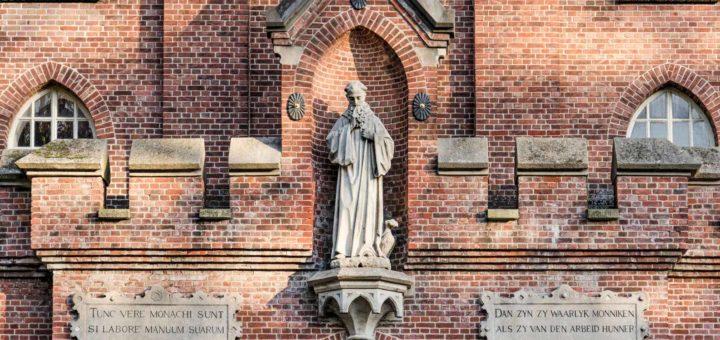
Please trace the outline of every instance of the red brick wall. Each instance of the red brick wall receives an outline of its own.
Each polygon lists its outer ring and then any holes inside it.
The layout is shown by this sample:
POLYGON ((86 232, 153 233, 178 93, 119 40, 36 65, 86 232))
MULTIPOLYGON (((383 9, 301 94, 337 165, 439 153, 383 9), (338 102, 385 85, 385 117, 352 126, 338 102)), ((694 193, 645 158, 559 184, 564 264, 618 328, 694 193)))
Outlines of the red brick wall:
POLYGON ((720 331, 720 280, 707 278, 673 278, 669 280, 668 289, 669 304, 667 321, 670 327, 670 334, 672 339, 716 339, 720 331))
POLYGON ((248 3, 243 1, 192 1, 179 0, 163 2, 163 91, 163 135, 171 137, 204 137, 206 147, 206 205, 210 207, 225 207, 229 206, 228 193, 227 156, 230 138, 248 135, 248 96, 249 92, 248 75, 248 28, 249 14, 248 3))
MULTIPOLYGON (((720 19, 716 5, 619 4, 614 0, 592 1, 510 1, 475 4, 475 72, 477 107, 476 134, 490 137, 491 178, 490 195, 492 204, 503 205, 514 200, 502 198, 514 195, 513 167, 514 137, 519 135, 581 137, 596 140, 625 135, 629 119, 643 100, 665 84, 671 83, 694 94, 708 111, 718 127, 720 112, 716 86, 720 80, 716 71, 720 63, 716 56, 720 51, 714 42, 719 34, 714 28, 720 19)), ((610 172, 590 173, 592 195, 606 195, 610 190, 610 172)), ((612 145, 604 143, 604 147, 594 147, 594 158, 590 161, 600 168, 608 169, 612 145)))
POLYGON ((38 279, 0 279, 0 339, 25 340, 50 339, 52 320, 51 321, 52 299, 50 293, 53 285, 46 280, 38 279))
POLYGON ((617 202, 620 214, 620 224, 622 233, 615 243, 633 247, 680 247, 680 237, 687 231, 688 221, 687 178, 682 177, 640 176, 618 176, 616 180, 617 184, 617 202))
POLYGON ((113 181, 108 193, 111 204, 127 205, 126 159, 131 138, 148 138, 161 136, 161 102, 162 64, 160 58, 162 54, 162 1, 117 1, 113 0, 94 3, 5 3, 0 8, 3 28, 0 32, 0 116, 0 148, 5 148, 7 131, 20 106, 41 87, 51 82, 60 83, 79 96, 90 110, 100 137, 111 138, 111 163, 113 167, 113 181))
POLYGON ((102 207, 105 188, 102 178, 98 177, 34 177, 32 181, 31 233, 33 249, 66 249, 96 247, 100 244, 94 244, 83 238, 95 236, 97 226, 95 220, 98 210, 102 207))
POLYGON ((12 187, 0 187, 0 257, 26 257, 33 256, 30 246, 30 193, 28 189, 12 187))
POLYGON ((688 209, 689 215, 687 239, 686 240, 688 248, 716 251, 720 250, 720 187, 716 186, 690 186, 688 189, 688 209))
POLYGON ((518 200, 520 219, 518 223, 525 231, 524 236, 528 242, 538 243, 545 247, 555 247, 559 245, 571 247, 573 243, 588 242, 580 235, 573 237, 568 237, 574 227, 583 224, 586 216, 587 204, 587 178, 580 176, 518 176, 518 190, 519 196, 518 200))
MULTIPOLYGON (((589 222, 582 218, 586 201, 603 206, 614 202, 610 168, 613 136, 623 135, 635 108, 657 89, 669 84, 687 91, 710 115, 716 127, 720 121, 718 5, 620 5, 614 0, 525 1, 481 2, 466 0, 445 1, 456 13, 455 33, 439 66, 422 66, 413 48, 442 43, 428 38, 396 1, 370 0, 367 10, 352 10, 346 0, 316 1, 292 32, 294 45, 307 47, 299 66, 280 65, 265 27, 265 10, 278 1, 257 0, 249 2, 123 2, 113 0, 94 3, 1 4, 0 13, 0 148, 4 148, 11 120, 24 101, 48 82, 58 82, 77 94, 91 110, 100 138, 109 138, 112 176, 106 199, 111 206, 129 204, 134 218, 120 222, 98 222, 94 217, 104 198, 100 179, 38 178, 33 181, 32 239, 34 248, 260 248, 313 250, 318 269, 329 241, 334 171, 324 162, 324 136, 336 113, 345 108, 342 87, 354 76, 370 87, 368 100, 394 136, 398 150, 392 173, 387 177, 388 203, 395 217, 408 215, 401 227, 395 269, 402 269, 405 232, 409 249, 420 263, 437 251, 455 251, 471 261, 504 261, 516 252, 477 254, 488 249, 549 249, 557 247, 610 250, 701 248, 711 253, 718 251, 718 188, 688 187, 686 179, 675 177, 619 177, 617 193, 621 221, 589 222), (205 184, 196 178, 128 179, 126 166, 131 138, 203 136, 207 147, 205 184), (577 177, 522 177, 519 192, 514 177, 514 138, 519 135, 583 137, 589 139, 590 165, 587 188, 577 177), (280 177, 227 177, 225 161, 230 137, 282 135, 283 161, 280 177), (490 138, 490 177, 436 176, 436 138, 476 135, 490 138), (433 117, 418 123, 406 107, 418 91, 432 94, 433 117), (284 112, 285 99, 294 91, 305 95, 309 108, 303 121, 291 122, 284 112), (522 220, 490 224, 484 219, 486 208, 514 206, 518 201, 522 220), (231 206, 233 221, 200 222, 195 217, 202 206, 231 206), (320 100, 330 103, 327 110, 314 104, 320 100)), ((644 291, 650 295, 653 338, 711 337, 717 326, 717 279, 667 278, 667 265, 649 263, 659 271, 610 271, 593 263, 597 272, 578 272, 572 263, 554 271, 504 272, 502 264, 455 264, 457 269, 407 273, 416 276, 416 295, 408 301, 406 323, 380 327, 381 338, 476 338, 481 315, 478 297, 483 289, 509 292, 525 287, 553 288, 564 282, 582 290, 644 291)), ((117 288, 136 294, 155 282, 183 292, 202 289, 239 294, 244 300, 241 316, 249 340, 279 334, 285 338, 343 338, 343 328, 335 321, 317 318, 314 298, 304 282, 308 272, 261 271, 170 272, 162 271, 56 272, 53 285, 55 334, 67 339, 67 296, 76 283, 95 293, 117 288)), ((21 189, 0 188, 0 257, 29 256, 30 195, 21 189)), ((47 325, 49 303, 38 302, 36 296, 48 296, 50 283, 3 278, 0 299, 25 306, 42 306, 38 323, 47 325), (8 289, 34 289, 9 301, 8 289)), ((11 322, 0 317, 0 329, 11 322)))

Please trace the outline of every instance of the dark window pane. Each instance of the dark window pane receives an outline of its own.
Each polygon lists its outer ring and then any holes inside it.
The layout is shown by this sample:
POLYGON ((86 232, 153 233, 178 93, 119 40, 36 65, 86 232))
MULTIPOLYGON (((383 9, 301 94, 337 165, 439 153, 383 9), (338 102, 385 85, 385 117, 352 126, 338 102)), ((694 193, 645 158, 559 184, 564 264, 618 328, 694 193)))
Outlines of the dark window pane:
POLYGON ((93 135, 92 130, 88 121, 79 121, 78 124, 78 134, 77 138, 84 139, 92 139, 93 135))
POLYGON ((73 122, 71 121, 58 121, 57 124, 57 138, 60 139, 72 139, 73 137, 73 122))
POLYGON ((38 147, 42 146, 50 142, 51 136, 51 122, 47 121, 35 121, 35 146, 38 147))
POLYGON ((31 137, 31 126, 28 121, 20 121, 18 127, 17 131, 19 131, 19 133, 17 145, 20 147, 30 147, 31 137))
POLYGON ((47 94, 35 101, 35 117, 51 117, 51 93, 47 93, 47 94))
POLYGON ((58 100, 58 116, 61 117, 70 117, 70 118, 74 117, 74 102, 66 98, 60 97, 58 100))

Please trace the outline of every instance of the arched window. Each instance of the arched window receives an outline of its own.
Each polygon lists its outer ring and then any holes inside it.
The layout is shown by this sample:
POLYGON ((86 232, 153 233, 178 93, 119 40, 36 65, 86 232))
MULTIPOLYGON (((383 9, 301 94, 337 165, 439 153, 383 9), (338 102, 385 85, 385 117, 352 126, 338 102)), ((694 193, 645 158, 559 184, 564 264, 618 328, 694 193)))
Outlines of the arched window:
POLYGON ((701 108, 690 98, 681 92, 674 89, 664 89, 654 94, 643 103, 635 114, 629 128, 627 136, 631 138, 665 138, 680 146, 714 147, 716 144, 712 127, 707 117, 701 108))
POLYGON ((9 145, 18 148, 35 148, 40 147, 55 139, 79 139, 95 137, 95 130, 88 110, 76 96, 60 87, 54 86, 37 93, 24 104, 14 123, 9 145))

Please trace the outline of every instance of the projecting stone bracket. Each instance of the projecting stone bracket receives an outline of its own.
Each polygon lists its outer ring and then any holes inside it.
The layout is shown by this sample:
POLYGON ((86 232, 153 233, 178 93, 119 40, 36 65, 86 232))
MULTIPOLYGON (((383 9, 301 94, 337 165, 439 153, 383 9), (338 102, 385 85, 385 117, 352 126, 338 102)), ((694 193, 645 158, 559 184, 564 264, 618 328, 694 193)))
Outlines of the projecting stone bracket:
POLYGON ((318 303, 320 315, 325 316, 332 314, 338 317, 344 324, 349 334, 348 339, 369 340, 375 339, 375 330, 379 322, 385 319, 397 321, 401 320, 404 314, 404 297, 408 296, 414 279, 402 273, 380 268, 337 268, 330 270, 319 272, 309 279, 309 283, 318 295, 318 303))

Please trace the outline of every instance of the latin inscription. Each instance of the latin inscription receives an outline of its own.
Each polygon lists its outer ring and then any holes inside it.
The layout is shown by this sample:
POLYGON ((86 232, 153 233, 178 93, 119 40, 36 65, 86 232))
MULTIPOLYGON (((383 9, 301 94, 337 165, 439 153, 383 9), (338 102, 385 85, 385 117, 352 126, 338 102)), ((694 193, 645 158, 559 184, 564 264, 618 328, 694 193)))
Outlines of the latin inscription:
POLYGON ((130 297, 113 293, 102 297, 85 296, 83 293, 73 294, 73 307, 79 316, 71 324, 71 334, 79 340, 139 340, 143 339, 162 340, 233 340, 240 336, 240 329, 236 319, 236 299, 225 296, 210 296, 201 292, 186 296, 179 294, 169 294, 161 287, 153 286, 140 296, 130 297))
POLYGON ((227 306, 217 305, 89 305, 86 311, 87 315, 85 328, 86 339, 125 339, 131 336, 139 336, 158 340, 173 339, 228 339, 228 313, 227 306))

